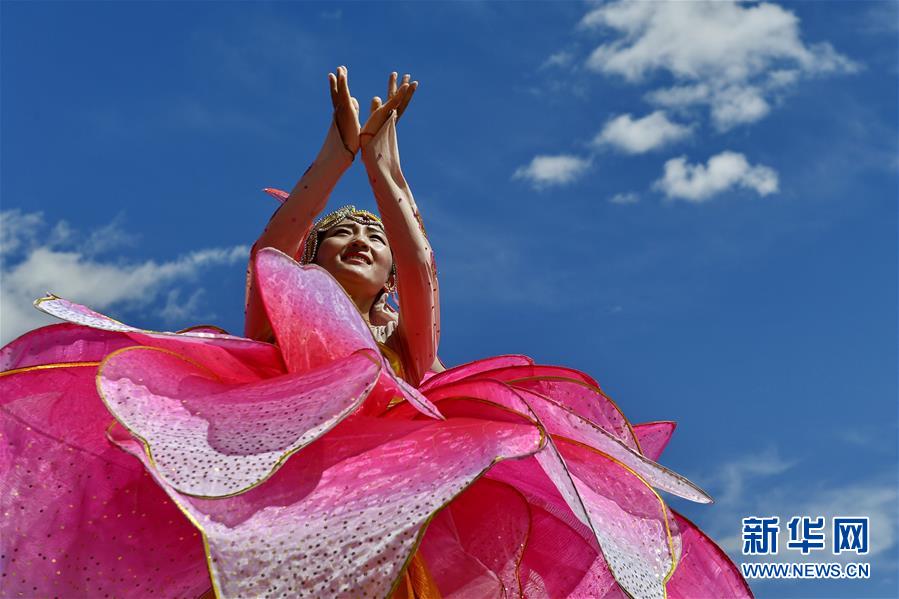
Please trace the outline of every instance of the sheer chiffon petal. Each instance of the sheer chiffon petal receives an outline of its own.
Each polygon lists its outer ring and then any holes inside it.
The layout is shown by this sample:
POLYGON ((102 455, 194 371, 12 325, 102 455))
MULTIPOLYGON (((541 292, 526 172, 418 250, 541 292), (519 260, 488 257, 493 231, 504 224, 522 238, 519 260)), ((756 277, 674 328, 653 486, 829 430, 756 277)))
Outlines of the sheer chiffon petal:
POLYGON ((499 368, 473 373, 471 377, 501 381, 517 387, 538 393, 548 397, 616 436, 633 449, 640 449, 630 424, 620 409, 608 396, 603 393, 594 379, 576 370, 562 367, 531 364, 499 368))
MULTIPOLYGON (((280 352, 276 346, 239 337, 214 333, 189 331, 184 333, 162 332, 140 329, 122 323, 76 303, 52 295, 35 301, 35 307, 46 313, 74 324, 81 325, 84 337, 90 339, 96 335, 91 329, 115 333, 122 333, 133 341, 128 345, 143 345, 170 350, 202 363, 215 370, 220 377, 237 382, 276 376, 285 372, 280 352)), ((62 341, 47 336, 44 342, 50 346, 60 345, 62 341)), ((9 345, 19 344, 18 340, 9 345)))
MULTIPOLYGON (((314 265, 302 266, 285 254, 272 248, 263 248, 256 253, 255 264, 260 294, 289 372, 295 372, 315 367, 362 349, 378 350, 378 346, 366 324, 344 289, 323 269, 314 265)), ((422 412, 436 418, 440 417, 439 411, 416 389, 395 375, 384 357, 384 376, 396 389, 399 395, 422 412)))
POLYGON ((659 421, 634 425, 633 429, 638 441, 643 454, 650 459, 657 461, 667 446, 676 428, 676 423, 669 421, 659 421))
POLYGON ((110 412, 130 431, 145 443, 160 476, 181 493, 213 497, 239 493, 267 478, 289 455, 315 440, 361 404, 375 384, 380 373, 380 359, 369 349, 305 371, 240 385, 224 383, 210 370, 177 354, 154 348, 125 348, 110 355, 99 368, 97 387, 110 412))
POLYGON ((597 387, 571 378, 553 378, 540 376, 511 381, 514 387, 532 392, 547 398, 616 437, 633 450, 639 451, 639 445, 629 422, 618 406, 597 387))
POLYGON ((56 596, 86 597, 158 595, 176 597, 196 597, 209 587, 209 576, 205 569, 201 537, 138 462, 108 443, 104 431, 114 421, 97 397, 94 383, 96 366, 79 366, 14 372, 0 376, 0 435, 0 511, 3 515, 0 569, 4 574, 1 595, 13 597, 56 596))
POLYGON ((125 434, 116 438, 123 448, 138 457, 194 523, 203 531, 211 556, 210 567, 218 595, 225 597, 271 594, 318 597, 385 596, 399 580, 428 520, 498 460, 534 454, 544 441, 532 424, 514 414, 477 402, 458 400, 450 407, 452 415, 445 422, 429 419, 378 421, 362 416, 349 419, 293 457, 265 483, 232 498, 205 499, 178 494, 161 476, 138 443, 125 434))
POLYGON ((690 521, 674 511, 673 516, 679 528, 682 542, 682 556, 676 571, 667 584, 668 597, 686 598, 704 596, 740 599, 753 597, 751 590, 737 567, 715 543, 690 521))
POLYGON ((0 349, 0 372, 41 365, 98 362, 113 351, 134 344, 133 340, 124 333, 91 329, 68 323, 60 323, 39 328, 24 334, 0 349))
POLYGON ((619 585, 631 596, 645 598, 665 598, 665 584, 676 566, 676 557, 666 505, 644 480, 615 460, 590 448, 564 440, 558 440, 557 445, 570 471, 592 521, 606 562, 619 585))
POLYGON ((269 248, 263 248, 256 253, 255 266, 260 293, 271 325, 289 372, 297 372, 320 366, 338 358, 345 357, 361 349, 378 350, 378 346, 355 305, 342 287, 336 283, 331 275, 316 265, 302 266, 282 252, 269 248))
POLYGON ((445 371, 436 374, 419 387, 423 394, 435 387, 458 381, 489 371, 506 368, 510 366, 528 366, 533 364, 533 360, 526 356, 520 355, 503 355, 477 360, 450 368, 445 371))
POLYGON ((608 432, 554 401, 554 399, 525 389, 516 385, 515 389, 538 416, 540 421, 550 434, 568 438, 594 448, 617 460, 643 478, 653 486, 683 498, 700 503, 711 503, 711 497, 692 482, 645 457, 608 432))
POLYGON ((569 597, 573 599, 585 597, 625 597, 603 558, 595 533, 576 516, 557 491, 557 485, 547 474, 536 459, 547 454, 548 447, 533 458, 504 462, 494 467, 488 475, 493 480, 500 480, 513 487, 527 500, 531 516, 531 527, 520 567, 520 577, 524 597, 569 597))
POLYGON ((420 552, 444 598, 470 599, 520 596, 519 567, 530 532, 530 510, 524 497, 508 485, 482 477, 440 512, 429 525, 420 547, 420 552))
POLYGON ((212 584, 217 596, 388 596, 400 582, 411 559, 447 597, 663 597, 752 596, 731 560, 690 522, 669 510, 652 486, 701 503, 711 499, 689 481, 655 463, 674 431, 674 422, 656 422, 632 426, 593 378, 570 368, 536 365, 527 356, 500 356, 468 363, 430 377, 418 389, 395 374, 347 294, 327 273, 269 248, 258 251, 254 264, 264 305, 280 346, 234 337, 210 326, 174 333, 136 329, 54 295, 37 301, 38 309, 72 322, 32 331, 0 351, 3 443, 0 447, 0 508, 21 518, 4 520, 1 566, 15 592, 25 595, 142 595, 149 589, 167 596, 197 596, 212 584))

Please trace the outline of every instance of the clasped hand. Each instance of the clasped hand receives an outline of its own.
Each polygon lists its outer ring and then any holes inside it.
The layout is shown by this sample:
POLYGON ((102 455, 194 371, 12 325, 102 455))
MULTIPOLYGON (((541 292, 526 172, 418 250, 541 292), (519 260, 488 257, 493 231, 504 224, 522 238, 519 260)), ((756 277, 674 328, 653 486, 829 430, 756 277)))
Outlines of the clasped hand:
POLYGON ((345 146, 354 156, 360 147, 364 148, 385 123, 391 111, 396 110, 398 119, 407 107, 418 85, 417 81, 410 82, 410 75, 405 73, 398 87, 398 75, 395 71, 389 75, 386 103, 382 103, 381 97, 373 97, 370 104, 370 114, 364 125, 360 125, 358 101, 350 93, 348 85, 348 72, 345 66, 339 66, 336 75, 329 72, 330 91, 335 120, 345 146))

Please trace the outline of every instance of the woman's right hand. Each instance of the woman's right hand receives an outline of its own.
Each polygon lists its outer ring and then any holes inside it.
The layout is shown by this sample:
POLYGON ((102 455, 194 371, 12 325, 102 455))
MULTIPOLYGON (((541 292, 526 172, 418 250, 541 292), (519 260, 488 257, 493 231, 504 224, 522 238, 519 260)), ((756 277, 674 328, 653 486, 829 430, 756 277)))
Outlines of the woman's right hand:
POLYGON ((338 66, 337 74, 329 73, 330 94, 334 111, 334 119, 340 133, 344 146, 354 157, 359 148, 360 142, 359 106, 356 99, 350 95, 348 84, 348 72, 346 66, 338 66))
POLYGON ((403 77, 401 86, 397 87, 397 72, 392 72, 389 78, 388 85, 388 101, 382 104, 381 98, 376 96, 372 99, 370 107, 370 115, 361 130, 360 137, 360 142, 363 147, 376 135, 386 121, 392 111, 396 110, 397 118, 402 115, 409 103, 418 85, 417 81, 410 82, 410 77, 407 73, 403 77))

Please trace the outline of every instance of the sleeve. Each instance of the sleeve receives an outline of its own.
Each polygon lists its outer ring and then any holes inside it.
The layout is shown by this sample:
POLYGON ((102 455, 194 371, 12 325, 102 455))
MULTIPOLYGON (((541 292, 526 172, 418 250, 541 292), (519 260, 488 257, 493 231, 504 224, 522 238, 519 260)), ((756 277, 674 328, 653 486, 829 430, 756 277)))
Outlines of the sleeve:
POLYGON ((396 131, 396 116, 395 111, 362 151, 362 156, 390 244, 397 272, 397 286, 400 299, 397 333, 411 383, 417 384, 435 361, 439 340, 439 295, 435 259, 412 194, 401 170, 396 131))
POLYGON ((353 162, 354 156, 344 145, 336 123, 332 121, 324 143, 316 159, 309 167, 295 186, 286 201, 274 214, 251 250, 247 272, 245 320, 245 336, 262 341, 270 341, 271 327, 255 284, 255 276, 253 265, 256 252, 263 247, 273 247, 291 256, 297 256, 302 247, 316 217, 325 207, 328 197, 342 175, 353 162))

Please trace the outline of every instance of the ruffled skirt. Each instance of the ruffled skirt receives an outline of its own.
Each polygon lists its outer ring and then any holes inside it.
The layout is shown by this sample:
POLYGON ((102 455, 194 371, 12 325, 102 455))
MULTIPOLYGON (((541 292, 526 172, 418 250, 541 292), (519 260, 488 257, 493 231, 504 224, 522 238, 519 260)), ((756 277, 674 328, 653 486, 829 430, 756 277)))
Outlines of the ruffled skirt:
POLYGON ((200 596, 212 589, 216 596, 455 597, 751 597, 744 580, 724 553, 689 521, 669 509, 657 490, 700 502, 711 501, 695 484, 655 463, 675 428, 669 421, 632 426, 591 377, 569 368, 536 365, 525 356, 501 356, 469 363, 432 376, 417 388, 396 375, 343 290, 322 269, 302 266, 268 248, 257 255, 256 273, 278 345, 256 342, 204 328, 176 334, 138 330, 51 295, 37 307, 70 322, 29 332, 0 351, 2 554, 2 596, 200 596))

